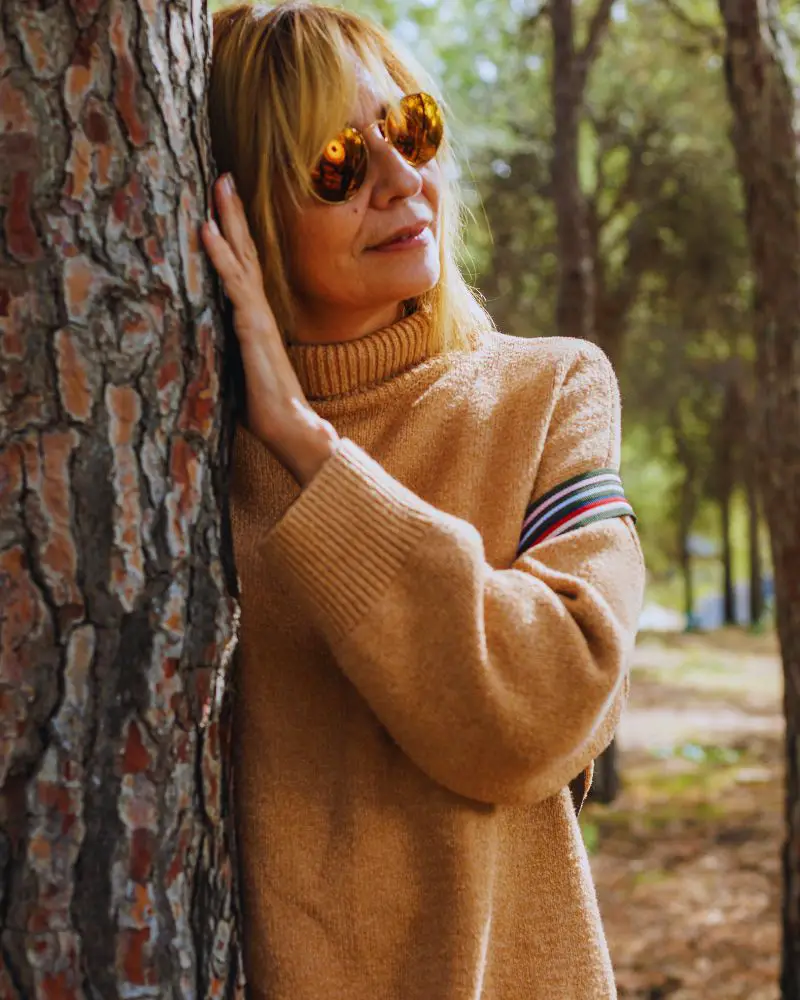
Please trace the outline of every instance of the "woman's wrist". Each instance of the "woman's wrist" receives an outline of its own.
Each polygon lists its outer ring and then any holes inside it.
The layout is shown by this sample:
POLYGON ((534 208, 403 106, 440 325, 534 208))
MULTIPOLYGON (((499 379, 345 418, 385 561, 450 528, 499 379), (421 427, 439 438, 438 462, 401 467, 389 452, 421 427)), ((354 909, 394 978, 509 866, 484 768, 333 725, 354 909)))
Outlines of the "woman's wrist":
POLYGON ((325 463, 336 451, 341 439, 334 427, 327 421, 321 420, 313 432, 308 432, 302 436, 296 449, 293 453, 293 465, 288 468, 302 488, 306 487, 325 463))
POLYGON ((340 437, 331 423, 318 416, 314 411, 304 406, 297 406, 286 420, 278 423, 268 437, 262 437, 263 442, 303 488, 307 486, 338 446, 340 437))

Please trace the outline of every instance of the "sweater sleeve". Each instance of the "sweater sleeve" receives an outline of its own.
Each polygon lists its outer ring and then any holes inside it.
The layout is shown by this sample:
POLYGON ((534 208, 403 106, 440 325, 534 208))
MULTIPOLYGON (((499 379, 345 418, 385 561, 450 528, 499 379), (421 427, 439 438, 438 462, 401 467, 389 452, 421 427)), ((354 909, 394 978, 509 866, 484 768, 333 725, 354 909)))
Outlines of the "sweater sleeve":
MULTIPOLYGON (((540 541, 517 556, 510 568, 496 569, 487 563, 482 537, 472 523, 437 509, 400 483, 348 437, 263 539, 267 557, 290 582, 311 620, 324 633, 338 664, 406 755, 433 779, 460 795, 490 803, 538 801, 559 792, 609 744, 628 691, 627 662, 641 605, 644 569, 640 546, 629 516, 598 520, 540 541)), ((619 399, 613 370, 602 352, 586 344, 563 375, 538 471, 533 499, 572 477, 619 462, 619 399)))

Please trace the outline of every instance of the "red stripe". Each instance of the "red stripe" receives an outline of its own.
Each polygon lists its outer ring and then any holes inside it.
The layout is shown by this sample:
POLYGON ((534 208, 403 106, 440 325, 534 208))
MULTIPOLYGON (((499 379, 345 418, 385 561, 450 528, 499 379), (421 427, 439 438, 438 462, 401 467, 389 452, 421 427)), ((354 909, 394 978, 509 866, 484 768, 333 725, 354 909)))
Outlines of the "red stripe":
POLYGON ((627 502, 626 497, 620 495, 595 501, 584 506, 580 507, 549 527, 543 534, 536 539, 537 544, 542 541, 561 526, 580 514, 601 506, 607 505, 611 503, 627 502))

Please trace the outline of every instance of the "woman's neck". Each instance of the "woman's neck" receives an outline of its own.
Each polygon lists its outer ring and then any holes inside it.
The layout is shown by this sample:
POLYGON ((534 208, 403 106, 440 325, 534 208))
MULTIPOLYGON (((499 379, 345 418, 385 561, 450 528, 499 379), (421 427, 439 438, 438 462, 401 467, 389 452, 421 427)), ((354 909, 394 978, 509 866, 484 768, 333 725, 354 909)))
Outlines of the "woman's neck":
POLYGON ((314 344, 329 344, 342 343, 358 339, 390 325, 401 319, 404 314, 404 303, 400 302, 379 308, 359 311, 351 310, 334 311, 327 307, 317 310, 311 309, 306 306, 298 308, 294 328, 291 332, 290 343, 299 345, 314 344))

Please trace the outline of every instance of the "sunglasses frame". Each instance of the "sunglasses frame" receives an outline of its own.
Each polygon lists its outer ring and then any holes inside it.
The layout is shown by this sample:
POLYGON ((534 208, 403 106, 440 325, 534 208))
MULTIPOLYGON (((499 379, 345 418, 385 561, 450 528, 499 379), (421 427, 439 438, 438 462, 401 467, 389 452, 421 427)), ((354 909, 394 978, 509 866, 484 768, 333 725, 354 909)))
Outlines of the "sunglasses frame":
MULTIPOLYGON (((363 175, 357 185, 349 189, 341 200, 329 200, 318 193, 314 188, 313 179, 310 188, 312 196, 323 205, 332 206, 345 204, 354 198, 362 186, 369 166, 369 149, 365 135, 377 125, 384 142, 391 145, 405 160, 413 166, 421 167, 435 159, 441 145, 444 132, 444 122, 439 102, 427 92, 417 91, 403 96, 400 100, 401 107, 405 101, 415 98, 421 98, 424 106, 432 102, 438 117, 438 137, 433 155, 420 162, 409 159, 387 133, 386 125, 389 115, 379 118, 362 129, 347 124, 331 141, 335 141, 349 134, 358 137, 361 142, 364 153, 363 175)), ((323 161, 323 154, 318 162, 323 161)))

